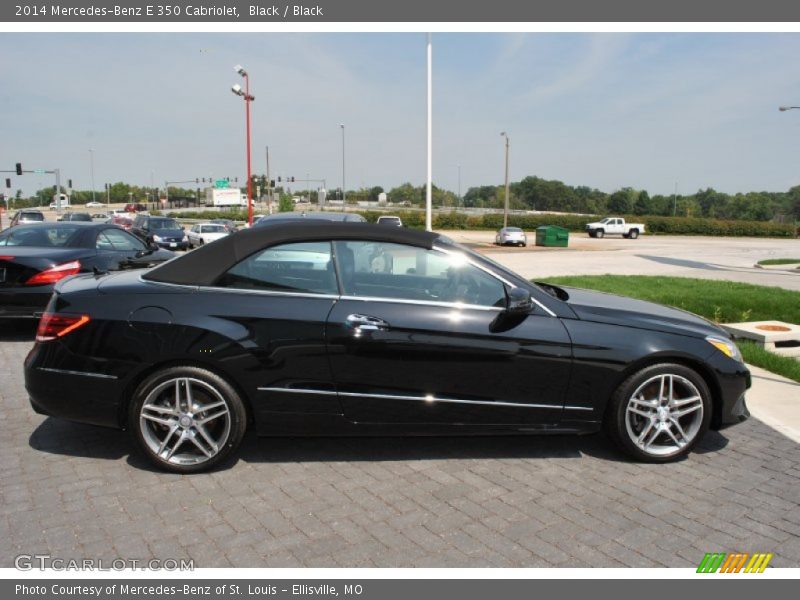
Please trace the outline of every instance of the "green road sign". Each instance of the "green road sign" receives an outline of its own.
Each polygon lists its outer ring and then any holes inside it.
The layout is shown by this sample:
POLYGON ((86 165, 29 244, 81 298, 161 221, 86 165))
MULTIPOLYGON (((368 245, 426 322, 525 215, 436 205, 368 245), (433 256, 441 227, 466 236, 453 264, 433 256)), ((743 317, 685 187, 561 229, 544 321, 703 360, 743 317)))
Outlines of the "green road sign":
POLYGON ((214 185, 216 189, 225 189, 229 187, 229 182, 225 179, 216 179, 214 185))
POLYGON ((45 169, 36 169, 35 168, 34 173, 39 174, 44 174, 46 172, 45 169))

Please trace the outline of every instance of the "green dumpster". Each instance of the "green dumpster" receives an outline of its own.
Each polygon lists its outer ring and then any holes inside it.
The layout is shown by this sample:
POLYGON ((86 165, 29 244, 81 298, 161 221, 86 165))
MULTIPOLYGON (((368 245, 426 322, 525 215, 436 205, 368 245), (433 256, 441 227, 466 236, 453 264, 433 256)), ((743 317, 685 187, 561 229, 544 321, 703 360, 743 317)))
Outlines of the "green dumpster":
POLYGON ((568 247, 569 233, 567 229, 557 226, 541 226, 536 229, 536 246, 557 247, 568 247))

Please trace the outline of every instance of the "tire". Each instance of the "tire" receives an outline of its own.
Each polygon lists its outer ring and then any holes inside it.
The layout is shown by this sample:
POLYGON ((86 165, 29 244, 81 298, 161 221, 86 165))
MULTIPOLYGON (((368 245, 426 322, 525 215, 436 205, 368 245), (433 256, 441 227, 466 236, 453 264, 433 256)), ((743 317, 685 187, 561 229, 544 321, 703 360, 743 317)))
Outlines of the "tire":
POLYGON ((595 238, 596 236, 596 232, 592 230, 588 231, 588 233, 591 238, 595 238))
POLYGON ((141 452, 154 464, 162 470, 185 474, 209 470, 230 458, 241 443, 247 425, 247 413, 241 398, 231 385, 213 372, 197 367, 181 366, 164 369, 153 374, 139 385, 129 406, 128 423, 135 441, 141 452), (176 392, 181 393, 178 406, 175 402, 176 392), (186 394, 187 388, 191 393, 192 407, 186 394))
POLYGON ((619 448, 638 461, 660 463, 675 461, 687 455, 705 434, 709 427, 712 411, 711 394, 703 378, 695 371, 681 364, 662 363, 643 368, 626 379, 613 394, 605 415, 604 426, 607 434, 619 448))
POLYGON ((628 237, 631 239, 637 239, 639 235, 639 233, 638 229, 634 229, 630 231, 628 237))
POLYGON ((595 237, 600 239, 604 237, 604 230, 600 229, 599 229, 595 231, 595 237))

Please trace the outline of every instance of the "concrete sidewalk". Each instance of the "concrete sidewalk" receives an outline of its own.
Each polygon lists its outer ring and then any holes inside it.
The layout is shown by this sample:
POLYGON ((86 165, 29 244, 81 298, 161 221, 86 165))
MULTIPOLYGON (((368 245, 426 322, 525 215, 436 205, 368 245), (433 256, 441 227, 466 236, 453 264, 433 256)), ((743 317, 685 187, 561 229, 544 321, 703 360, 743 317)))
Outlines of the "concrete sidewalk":
POLYGON ((794 441, 800 443, 800 383, 798 383, 755 366, 747 365, 751 372, 753 384, 746 397, 748 407, 752 416, 794 441))

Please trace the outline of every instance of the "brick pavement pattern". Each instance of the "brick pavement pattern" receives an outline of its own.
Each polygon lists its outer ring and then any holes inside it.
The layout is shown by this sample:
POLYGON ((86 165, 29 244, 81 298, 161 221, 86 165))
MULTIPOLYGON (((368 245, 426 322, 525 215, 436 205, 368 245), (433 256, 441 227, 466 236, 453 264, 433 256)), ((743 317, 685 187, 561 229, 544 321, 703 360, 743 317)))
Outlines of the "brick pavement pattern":
POLYGON ((128 434, 38 416, 30 409, 22 380, 21 363, 31 344, 32 328, 9 329, 0 323, 0 426, 0 567, 12 567, 16 554, 47 553, 58 558, 194 559, 196 567, 374 566, 391 567, 697 566, 706 551, 774 552, 773 566, 800 566, 800 446, 754 419, 719 433, 710 433, 697 451, 681 463, 657 466, 629 463, 601 436, 449 438, 246 438, 236 463, 212 474, 180 476, 156 472, 136 453, 128 434))

